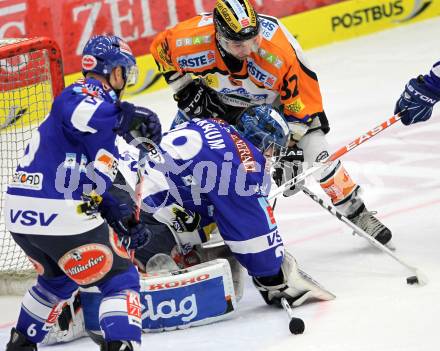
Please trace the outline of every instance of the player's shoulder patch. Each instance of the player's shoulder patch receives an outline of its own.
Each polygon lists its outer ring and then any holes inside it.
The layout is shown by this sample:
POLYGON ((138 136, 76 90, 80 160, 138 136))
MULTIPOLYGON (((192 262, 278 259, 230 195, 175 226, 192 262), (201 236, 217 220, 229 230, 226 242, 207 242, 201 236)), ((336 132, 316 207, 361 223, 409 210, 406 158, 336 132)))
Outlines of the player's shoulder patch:
POLYGON ((200 18, 201 17, 198 23, 198 27, 201 27, 213 24, 213 18, 212 13, 204 13, 200 14, 200 18))
POLYGON ((111 152, 101 148, 97 152, 94 164, 95 168, 97 169, 105 175, 109 177, 112 181, 115 179, 118 169, 118 161, 111 152))
POLYGON ((181 23, 171 31, 172 34, 168 37, 169 53, 169 61, 172 61, 173 65, 177 68, 190 71, 194 70, 205 69, 210 66, 215 65, 216 61, 215 48, 215 32, 212 23, 212 16, 207 17, 202 15, 181 23))
POLYGON ((259 15, 259 18, 261 27, 261 31, 263 38, 269 41, 272 40, 272 39, 279 27, 278 20, 275 18, 270 16, 264 15, 259 15))

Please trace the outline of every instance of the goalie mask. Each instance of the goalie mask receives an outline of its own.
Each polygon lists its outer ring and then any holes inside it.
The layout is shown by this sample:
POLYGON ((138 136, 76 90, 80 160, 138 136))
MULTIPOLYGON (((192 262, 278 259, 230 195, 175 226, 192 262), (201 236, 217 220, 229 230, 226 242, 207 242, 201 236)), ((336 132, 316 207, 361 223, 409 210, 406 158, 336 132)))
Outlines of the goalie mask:
POLYGON ((123 78, 125 82, 125 86, 130 86, 135 84, 137 80, 138 72, 136 61, 128 44, 120 38, 116 36, 97 35, 92 37, 86 44, 83 50, 82 57, 82 72, 84 76, 90 72, 103 76, 108 80, 113 69, 119 66, 122 67, 123 74, 123 78))
POLYGON ((262 105, 249 108, 238 118, 236 128, 240 134, 255 146, 267 157, 273 157, 283 155, 288 142, 289 128, 287 123, 283 116, 279 114, 276 110, 269 105, 262 105))

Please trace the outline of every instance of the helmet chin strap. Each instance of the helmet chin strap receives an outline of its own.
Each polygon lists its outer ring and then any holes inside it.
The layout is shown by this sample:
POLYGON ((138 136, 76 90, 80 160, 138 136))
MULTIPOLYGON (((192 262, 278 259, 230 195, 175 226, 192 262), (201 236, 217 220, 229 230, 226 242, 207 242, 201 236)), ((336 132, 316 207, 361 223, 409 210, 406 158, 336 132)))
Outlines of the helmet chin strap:
POLYGON ((116 94, 116 95, 118 98, 118 100, 121 96, 122 91, 125 89, 127 82, 126 74, 125 69, 124 67, 120 67, 122 68, 123 75, 123 79, 124 83, 122 87, 123 88, 118 89, 114 87, 111 83, 110 78, 111 74, 107 74, 106 78, 108 83, 108 84, 116 94))

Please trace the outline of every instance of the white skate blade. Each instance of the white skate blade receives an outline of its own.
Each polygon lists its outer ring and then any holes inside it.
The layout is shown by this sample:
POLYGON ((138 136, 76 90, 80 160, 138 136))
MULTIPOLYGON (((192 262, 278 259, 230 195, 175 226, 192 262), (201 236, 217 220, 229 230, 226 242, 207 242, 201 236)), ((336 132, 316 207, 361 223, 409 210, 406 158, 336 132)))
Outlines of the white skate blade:
POLYGON ((392 251, 396 251, 396 246, 394 244, 392 240, 389 241, 389 242, 384 245, 388 248, 388 249, 392 251))

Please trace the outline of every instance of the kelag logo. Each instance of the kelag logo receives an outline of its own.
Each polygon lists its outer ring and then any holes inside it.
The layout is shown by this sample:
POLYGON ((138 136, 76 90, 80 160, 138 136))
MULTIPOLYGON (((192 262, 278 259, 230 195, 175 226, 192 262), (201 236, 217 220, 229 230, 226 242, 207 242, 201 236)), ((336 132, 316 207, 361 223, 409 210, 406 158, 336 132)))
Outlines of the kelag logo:
MULTIPOLYGON (((349 28, 389 18, 393 18, 401 15, 406 11, 402 0, 396 0, 384 4, 357 10, 351 13, 346 13, 331 18, 332 30, 335 31, 338 29, 349 28)), ((396 20, 394 22, 402 22, 407 21, 416 17, 426 10, 432 2, 432 0, 414 0, 414 7, 408 16, 402 19, 396 20)))
POLYGON ((232 311, 228 301, 225 296, 224 285, 221 277, 220 277, 193 282, 191 281, 196 279, 185 280, 181 282, 177 281, 170 282, 169 284, 156 284, 153 288, 149 287, 147 291, 141 289, 141 301, 143 305, 142 316, 142 328, 145 330, 162 330, 165 328, 175 328, 184 324, 188 326, 205 319, 223 315, 232 311), (184 285, 185 289, 179 288, 184 285))

